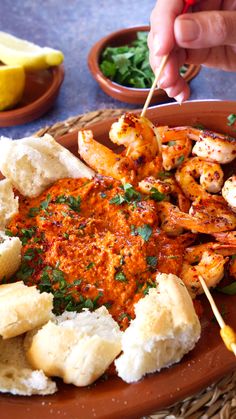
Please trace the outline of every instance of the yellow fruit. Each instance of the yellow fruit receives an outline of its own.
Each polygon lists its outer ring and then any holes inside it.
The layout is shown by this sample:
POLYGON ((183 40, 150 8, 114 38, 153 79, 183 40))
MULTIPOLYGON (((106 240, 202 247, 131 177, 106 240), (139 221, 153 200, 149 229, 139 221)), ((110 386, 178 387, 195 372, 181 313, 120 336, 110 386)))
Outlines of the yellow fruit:
POLYGON ((41 47, 33 43, 21 39, 4 32, 0 32, 0 61, 8 65, 19 65, 23 66, 26 70, 36 70, 45 69, 51 66, 55 66, 61 64, 64 58, 62 51, 57 50, 47 47, 41 47))
POLYGON ((0 112, 6 109, 11 108, 17 104, 21 100, 23 93, 25 85, 25 76, 24 67, 15 65, 17 66, 0 66, 0 112))

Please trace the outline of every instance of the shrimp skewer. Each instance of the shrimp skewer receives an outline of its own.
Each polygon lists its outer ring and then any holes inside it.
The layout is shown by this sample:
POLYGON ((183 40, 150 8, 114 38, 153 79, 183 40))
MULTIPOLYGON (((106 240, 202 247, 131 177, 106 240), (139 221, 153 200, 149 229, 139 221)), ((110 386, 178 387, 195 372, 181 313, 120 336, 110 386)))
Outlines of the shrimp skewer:
POLYGON ((116 144, 123 145, 127 148, 125 154, 135 161, 140 160, 147 162, 153 160, 157 156, 161 149, 161 145, 160 138, 156 129, 154 125, 147 118, 143 117, 130 113, 126 113, 120 117, 118 121, 112 124, 109 136, 112 142, 116 144))

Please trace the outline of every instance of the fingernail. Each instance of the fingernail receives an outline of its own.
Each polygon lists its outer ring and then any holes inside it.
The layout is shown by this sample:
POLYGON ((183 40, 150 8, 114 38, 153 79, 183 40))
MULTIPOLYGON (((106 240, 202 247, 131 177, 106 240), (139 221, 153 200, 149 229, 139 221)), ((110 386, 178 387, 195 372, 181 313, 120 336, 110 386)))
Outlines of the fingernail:
POLYGON ((153 49, 154 55, 158 55, 160 50, 161 46, 159 42, 159 38, 158 35, 155 35, 153 39, 153 49))
POLYGON ((184 93, 182 92, 175 97, 175 98, 178 103, 182 103, 184 100, 184 93))
POLYGON ((198 24, 195 20, 190 18, 186 19, 187 18, 176 19, 175 30, 175 35, 177 39, 177 42, 191 42, 197 39, 199 35, 200 31, 199 25, 198 24))

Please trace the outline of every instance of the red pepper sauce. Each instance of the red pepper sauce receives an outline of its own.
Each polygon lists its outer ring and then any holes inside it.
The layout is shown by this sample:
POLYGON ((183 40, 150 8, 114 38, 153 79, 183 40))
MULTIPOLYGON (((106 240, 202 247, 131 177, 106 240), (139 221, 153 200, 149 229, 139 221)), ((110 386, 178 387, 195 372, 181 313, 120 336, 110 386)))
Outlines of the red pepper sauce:
POLYGON ((14 279, 23 279, 27 285, 37 284, 40 290, 50 291, 54 292, 54 307, 56 314, 65 309, 79 311, 84 307, 92 309, 105 304, 116 321, 124 328, 128 326, 130 319, 134 317, 134 304, 147 293, 149 288, 155 285, 156 272, 179 274, 182 265, 185 242, 178 238, 170 238, 160 231, 156 202, 151 199, 145 199, 129 185, 123 187, 120 182, 113 179, 99 176, 91 180, 85 179, 63 179, 58 181, 37 198, 30 199, 20 196, 19 212, 8 226, 9 233, 20 237, 23 243, 22 264, 14 279))

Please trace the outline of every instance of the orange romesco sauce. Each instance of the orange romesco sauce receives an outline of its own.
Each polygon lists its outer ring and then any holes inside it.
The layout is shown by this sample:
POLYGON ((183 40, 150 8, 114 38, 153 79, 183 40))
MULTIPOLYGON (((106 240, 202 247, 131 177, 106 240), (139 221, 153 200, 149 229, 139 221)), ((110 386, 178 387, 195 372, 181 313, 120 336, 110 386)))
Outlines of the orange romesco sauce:
POLYGON ((150 286, 155 286, 156 271, 178 274, 181 268, 185 244, 183 238, 169 238, 158 228, 159 222, 156 202, 151 199, 144 199, 139 196, 138 200, 122 201, 126 194, 120 182, 110 178, 99 176, 91 180, 85 179, 63 179, 58 181, 38 197, 33 199, 19 197, 19 212, 8 226, 9 233, 20 237, 23 243, 22 256, 22 264, 14 279, 23 279, 27 285, 36 284, 43 290, 52 290, 58 296, 59 307, 73 310, 70 297, 77 308, 84 306, 92 309, 105 304, 114 318, 124 328, 128 325, 130 318, 134 318, 134 304, 147 293, 150 286))

